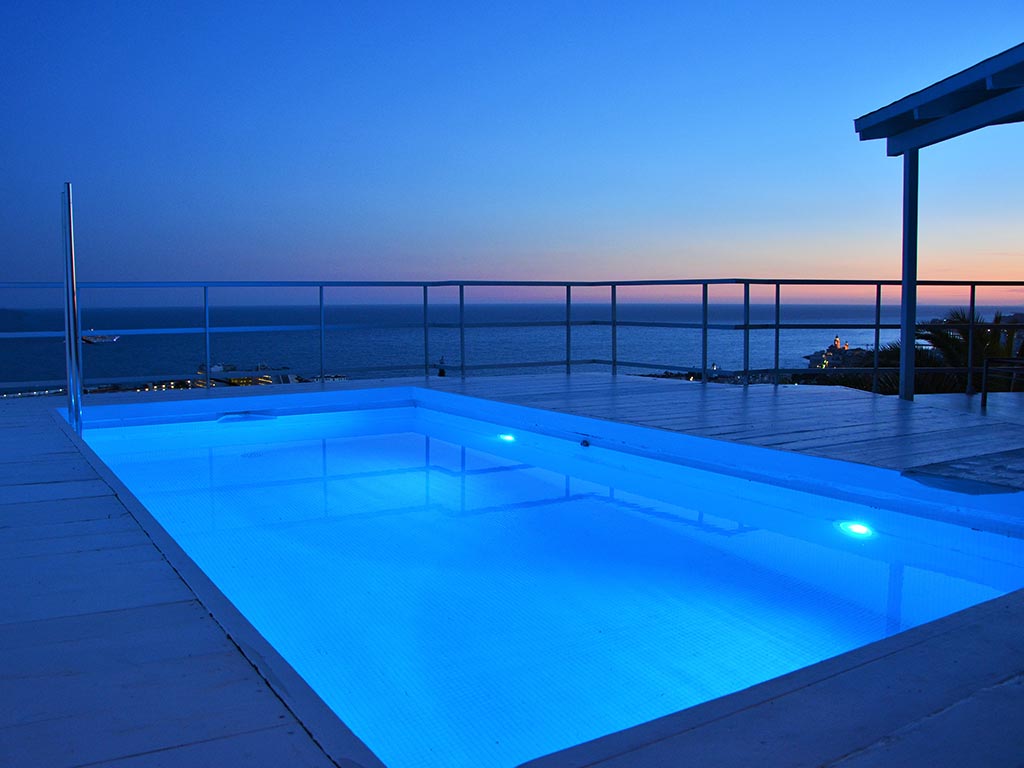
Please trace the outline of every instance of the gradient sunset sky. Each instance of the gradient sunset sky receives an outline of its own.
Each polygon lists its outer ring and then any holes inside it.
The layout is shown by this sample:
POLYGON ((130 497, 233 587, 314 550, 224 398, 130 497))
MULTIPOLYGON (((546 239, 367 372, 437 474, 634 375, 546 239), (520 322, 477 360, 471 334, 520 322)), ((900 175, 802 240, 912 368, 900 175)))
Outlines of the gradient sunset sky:
MULTIPOLYGON (((0 137, 0 232, 4 281, 61 278, 59 199, 63 181, 74 182, 81 280, 380 279, 621 279, 714 277, 899 278, 902 161, 885 156, 884 142, 858 142, 852 119, 1021 42, 1024 8, 1022 1, 965 2, 556 2, 62 3, 17 1, 6 4, 0 31, 0 137)), ((1024 124, 989 128, 921 152, 921 278, 1024 280, 1024 124)))

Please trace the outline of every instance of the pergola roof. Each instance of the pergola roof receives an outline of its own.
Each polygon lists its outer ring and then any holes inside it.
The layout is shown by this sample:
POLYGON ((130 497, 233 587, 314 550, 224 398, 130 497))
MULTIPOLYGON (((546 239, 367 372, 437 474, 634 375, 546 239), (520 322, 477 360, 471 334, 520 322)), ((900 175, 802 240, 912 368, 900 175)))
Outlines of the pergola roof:
POLYGON ((987 126, 1024 121, 1024 42, 921 90, 855 120, 855 128, 861 140, 887 138, 887 155, 892 156, 904 155, 907 151, 931 145, 987 126))

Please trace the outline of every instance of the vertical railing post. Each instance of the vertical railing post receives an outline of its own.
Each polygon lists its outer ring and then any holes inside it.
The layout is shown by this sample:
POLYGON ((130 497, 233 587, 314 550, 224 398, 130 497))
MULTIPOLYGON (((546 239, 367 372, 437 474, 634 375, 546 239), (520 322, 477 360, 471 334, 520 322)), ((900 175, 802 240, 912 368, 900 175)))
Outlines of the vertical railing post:
POLYGON ((611 349, 612 371, 613 376, 617 374, 617 360, 618 356, 617 347, 617 285, 611 285, 610 290, 611 314, 611 349))
POLYGON ((707 282, 702 282, 702 383, 707 383, 708 379, 708 326, 709 316, 708 303, 709 291, 707 282))
POLYGON ((571 286, 567 284, 565 293, 566 309, 565 321, 566 341, 566 374, 571 373, 571 286))
POLYGON ((744 324, 743 331, 744 335, 743 350, 743 382, 746 386, 749 382, 749 371, 750 333, 750 286, 749 282, 744 282, 744 306, 743 310, 744 318, 743 322, 744 324))
POLYGON ((65 255, 65 335, 66 369, 69 423, 77 434, 82 435, 82 385, 81 334, 80 319, 77 295, 77 281, 75 259, 72 190, 71 182, 65 182, 65 210, 64 223, 66 228, 65 255))
POLYGON ((208 390, 211 386, 211 379, 210 375, 211 369, 211 350, 210 327, 209 292, 209 286, 203 286, 204 326, 205 358, 205 363, 204 367, 205 375, 205 386, 208 390))
POLYGON ((429 378, 429 370, 430 366, 429 359, 429 335, 428 312, 428 285, 423 285, 422 290, 423 312, 423 332, 424 354, 424 375, 429 378))
POLYGON ((466 371, 466 357, 465 334, 465 288, 464 284, 459 284, 459 323, 460 345, 460 368, 461 378, 465 379, 466 371))
POLYGON ((320 380, 323 384, 325 374, 326 349, 325 320, 324 285, 319 285, 319 322, 320 344, 320 380))
POLYGON ((780 383, 780 375, 779 371, 780 365, 780 327, 781 305, 781 283, 775 283, 775 303, 774 334, 774 383, 777 387, 780 383))
POLYGON ((874 332, 874 350, 873 361, 872 392, 877 394, 879 381, 880 350, 881 318, 882 296, 882 284, 877 282, 876 286, 874 332))
POLYGON ((973 385, 974 355, 975 323, 976 301, 976 284, 970 284, 969 309, 968 347, 967 370, 967 377, 966 394, 971 395, 975 393, 973 385))

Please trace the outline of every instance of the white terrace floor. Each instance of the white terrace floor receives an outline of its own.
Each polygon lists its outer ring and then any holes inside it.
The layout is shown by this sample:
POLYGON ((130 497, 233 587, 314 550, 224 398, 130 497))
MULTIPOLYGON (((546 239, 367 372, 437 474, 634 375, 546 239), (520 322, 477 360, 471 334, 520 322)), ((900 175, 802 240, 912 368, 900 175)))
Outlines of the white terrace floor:
MULTIPOLYGON (((340 754, 329 717, 289 710, 290 693, 280 680, 268 682, 212 616, 53 416, 60 398, 0 400, 0 766, 356 766, 331 756, 340 754)), ((1020 766, 1024 755, 1024 590, 867 647, 605 740, 601 757, 586 747, 534 762, 536 766, 844 766, 1020 766)), ((925 480, 1024 487, 1024 394, 993 396, 987 414, 978 413, 977 398, 934 396, 909 403, 838 388, 703 385, 638 377, 577 374, 339 383, 342 388, 414 383, 488 398, 909 471, 925 480)), ((86 405, 144 398, 133 394, 87 397, 86 405)), ((228 397, 253 391, 226 389, 172 396, 228 397)), ((358 764, 377 765, 369 755, 358 764)))

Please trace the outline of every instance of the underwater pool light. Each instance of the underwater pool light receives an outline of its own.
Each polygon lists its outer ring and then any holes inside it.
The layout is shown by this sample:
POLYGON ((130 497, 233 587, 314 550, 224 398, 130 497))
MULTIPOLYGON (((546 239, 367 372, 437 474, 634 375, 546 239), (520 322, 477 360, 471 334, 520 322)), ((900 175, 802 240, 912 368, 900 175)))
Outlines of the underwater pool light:
POLYGON ((516 438, 513 434, 504 433, 497 436, 503 441, 508 442, 514 442, 516 438))
POLYGON ((875 533, 869 526, 861 522, 851 521, 844 521, 837 524, 842 532, 848 535, 859 538, 866 538, 871 536, 875 533))

